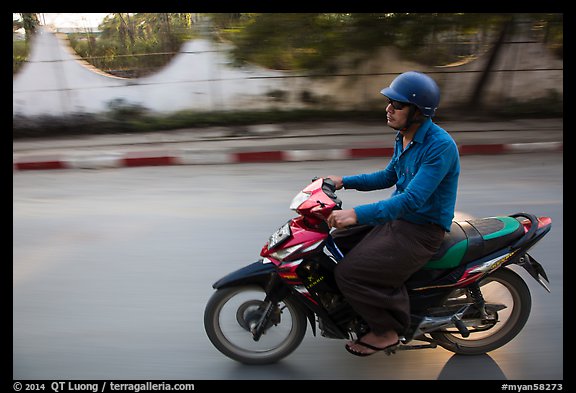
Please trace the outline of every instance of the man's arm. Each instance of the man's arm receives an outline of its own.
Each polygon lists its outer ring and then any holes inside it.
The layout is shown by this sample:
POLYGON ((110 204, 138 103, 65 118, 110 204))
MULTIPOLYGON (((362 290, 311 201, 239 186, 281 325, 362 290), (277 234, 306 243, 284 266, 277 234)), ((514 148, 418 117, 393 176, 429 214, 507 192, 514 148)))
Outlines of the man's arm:
POLYGON ((348 176, 344 176, 342 179, 344 188, 349 189, 355 189, 361 191, 369 191, 389 188, 397 183, 397 176, 394 167, 395 159, 390 161, 385 169, 369 174, 363 174, 348 176))
POLYGON ((375 203, 358 206, 354 208, 357 218, 358 224, 368 224, 375 225, 390 221, 397 218, 410 211, 415 211, 423 205, 437 188, 446 175, 450 170, 458 153, 455 143, 446 142, 439 145, 432 149, 418 170, 417 174, 410 182, 404 191, 396 194, 390 198, 375 203))

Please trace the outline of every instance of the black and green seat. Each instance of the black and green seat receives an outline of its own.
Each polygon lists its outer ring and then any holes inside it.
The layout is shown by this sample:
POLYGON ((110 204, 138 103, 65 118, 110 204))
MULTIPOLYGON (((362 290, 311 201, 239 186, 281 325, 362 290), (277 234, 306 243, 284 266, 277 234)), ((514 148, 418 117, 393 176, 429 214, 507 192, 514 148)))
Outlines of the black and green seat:
POLYGON ((507 216, 492 217, 453 222, 451 226, 451 231, 447 233, 443 242, 439 250, 424 267, 424 269, 449 269, 482 257, 506 247, 513 241, 520 238, 524 234, 524 230, 521 224, 516 218, 507 216))

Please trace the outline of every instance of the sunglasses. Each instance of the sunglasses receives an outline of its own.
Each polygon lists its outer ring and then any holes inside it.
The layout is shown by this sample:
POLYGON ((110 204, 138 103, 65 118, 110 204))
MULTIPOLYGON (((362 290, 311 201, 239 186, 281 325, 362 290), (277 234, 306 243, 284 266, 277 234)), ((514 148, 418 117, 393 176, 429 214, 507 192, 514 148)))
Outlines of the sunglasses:
POLYGON ((388 104, 392 105, 392 107, 396 110, 401 110, 410 104, 406 103, 389 99, 388 102, 388 104))

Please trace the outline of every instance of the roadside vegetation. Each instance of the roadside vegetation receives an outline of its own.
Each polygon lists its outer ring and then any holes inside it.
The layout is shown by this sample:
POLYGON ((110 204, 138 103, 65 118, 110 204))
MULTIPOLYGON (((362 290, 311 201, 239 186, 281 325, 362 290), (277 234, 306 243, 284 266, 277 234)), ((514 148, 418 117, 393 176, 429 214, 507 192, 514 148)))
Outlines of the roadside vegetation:
MULTIPOLYGON (((337 74, 343 67, 352 68, 371 56, 382 45, 392 45, 399 49, 404 57, 428 66, 436 66, 467 62, 481 55, 497 56, 500 43, 515 29, 523 29, 548 47, 558 58, 563 58, 563 14, 439 13, 217 13, 208 14, 188 13, 110 13, 94 31, 78 31, 68 34, 71 46, 80 57, 103 72, 126 78, 138 78, 158 71, 176 55, 184 42, 197 36, 231 44, 231 57, 238 67, 248 63, 271 69, 297 71, 314 75, 337 74)), ((75 119, 39 119, 36 123, 46 125, 48 120, 54 126, 49 135, 75 133, 81 128, 87 132, 109 132, 140 131, 214 125, 236 125, 294 120, 351 119, 381 119, 382 113, 366 112, 304 111, 234 112, 215 115, 210 113, 180 113, 165 117, 152 117, 139 108, 117 104, 104 116, 80 115, 75 119)), ((13 22, 14 33, 24 31, 24 39, 13 41, 13 74, 17 73, 26 62, 35 30, 39 23, 38 14, 22 13, 13 22)), ((508 111, 494 115, 504 116, 533 113, 535 107, 540 115, 561 115, 562 97, 547 97, 547 106, 539 102, 505 105, 508 111), (541 112, 544 107, 548 108, 547 114, 541 112)), ((14 119, 14 137, 38 135, 40 127, 25 119, 14 119)), ((470 103, 482 96, 482 77, 487 77, 491 70, 489 60, 470 103)))
MULTIPOLYGON (((79 56, 104 72, 119 73, 128 77, 138 77, 157 70, 163 66, 176 54, 185 41, 201 36, 233 44, 232 56, 236 64, 251 63, 270 69, 318 72, 335 72, 344 53, 348 57, 352 54, 356 62, 371 56, 376 48, 387 44, 399 48, 405 57, 426 65, 434 66, 466 61, 486 52, 505 28, 529 29, 559 57, 563 58, 563 14, 417 13, 297 13, 229 13, 207 14, 185 13, 114 13, 107 16, 95 31, 78 31, 68 35, 72 47, 79 56)), ((14 44, 14 73, 27 55, 27 44, 39 23, 37 14, 22 14, 20 19, 13 21, 13 30, 24 29, 26 41, 14 44)))

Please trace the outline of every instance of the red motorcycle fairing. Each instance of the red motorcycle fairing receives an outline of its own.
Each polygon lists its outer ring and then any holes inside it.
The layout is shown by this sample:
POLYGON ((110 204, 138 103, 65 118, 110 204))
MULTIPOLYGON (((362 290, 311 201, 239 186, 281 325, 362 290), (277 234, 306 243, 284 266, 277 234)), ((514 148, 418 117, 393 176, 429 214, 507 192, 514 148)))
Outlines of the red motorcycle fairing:
POLYGON ((285 283, 289 285, 315 305, 319 304, 310 293, 296 271, 306 255, 317 251, 318 247, 322 247, 329 234, 321 229, 315 230, 304 222, 305 218, 301 216, 289 221, 290 234, 289 238, 273 248, 268 249, 269 242, 262 249, 260 255, 276 267, 278 275, 282 278, 285 283))
POLYGON ((305 194, 310 194, 310 197, 296 208, 296 211, 303 216, 316 216, 321 219, 326 219, 335 208, 336 204, 324 191, 322 187, 323 185, 323 179, 317 179, 301 191, 305 194))
POLYGON ((289 221, 290 235, 287 239, 278 245, 269 249, 269 242, 265 244, 260 253, 261 256, 270 260, 274 265, 279 266, 284 262, 292 261, 303 258, 305 255, 315 251, 325 241, 329 234, 320 227, 316 230, 305 223, 306 218, 300 216, 289 221))

